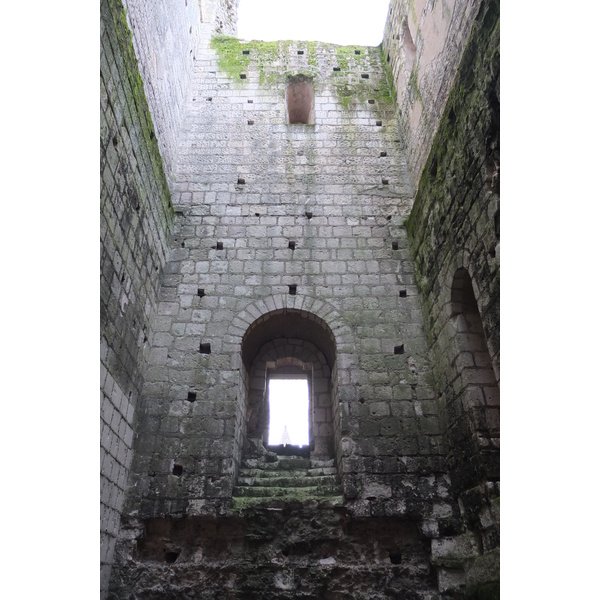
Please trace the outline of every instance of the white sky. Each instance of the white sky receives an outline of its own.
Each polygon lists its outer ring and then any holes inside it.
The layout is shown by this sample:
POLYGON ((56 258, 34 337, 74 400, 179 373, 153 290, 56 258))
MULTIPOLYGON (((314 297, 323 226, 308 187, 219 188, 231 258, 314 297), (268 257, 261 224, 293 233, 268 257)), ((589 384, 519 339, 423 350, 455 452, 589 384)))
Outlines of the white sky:
POLYGON ((308 387, 306 379, 269 379, 269 407, 270 413, 268 445, 276 445, 280 444, 285 425, 290 437, 290 445, 308 446, 308 387))
POLYGON ((378 46, 382 42, 385 23, 390 0, 302 0, 240 0, 238 15, 238 38, 246 40, 261 40, 265 41, 292 40, 320 41, 344 45, 378 46))

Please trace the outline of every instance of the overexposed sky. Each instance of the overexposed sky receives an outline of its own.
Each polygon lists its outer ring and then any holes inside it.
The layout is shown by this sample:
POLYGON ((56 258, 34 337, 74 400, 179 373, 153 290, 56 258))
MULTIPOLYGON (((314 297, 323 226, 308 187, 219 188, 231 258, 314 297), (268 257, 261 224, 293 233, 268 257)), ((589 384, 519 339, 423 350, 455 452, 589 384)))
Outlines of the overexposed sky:
POLYGON ((238 14, 238 38, 246 40, 262 40, 266 41, 285 40, 296 40, 319 41, 343 45, 377 46, 382 42, 385 23, 390 0, 290 0, 240 0, 238 14))
POLYGON ((284 427, 286 428, 290 438, 289 444, 303 446, 308 445, 308 389, 307 379, 269 379, 269 407, 270 413, 268 445, 277 445, 281 443, 284 427))

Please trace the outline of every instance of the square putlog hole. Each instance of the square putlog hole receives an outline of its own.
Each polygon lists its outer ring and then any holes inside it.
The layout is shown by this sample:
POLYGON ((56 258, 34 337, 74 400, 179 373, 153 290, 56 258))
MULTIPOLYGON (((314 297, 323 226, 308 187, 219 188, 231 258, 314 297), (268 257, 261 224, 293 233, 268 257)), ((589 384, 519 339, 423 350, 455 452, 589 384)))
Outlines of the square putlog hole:
POLYGON ((222 241, 218 241, 216 244, 216 250, 223 250, 223 243, 222 241))
POLYGON ((404 289, 399 291, 399 297, 404 298, 408 297, 407 296, 407 290, 404 289))
POLYGON ((363 73, 362 75, 361 73, 361 78, 364 79, 369 79, 369 74, 363 73))
POLYGON ((173 475, 180 477, 181 476, 183 472, 183 468, 182 465, 176 464, 174 464, 172 470, 173 475))
POLYGON ((399 246, 397 241, 393 241, 392 244, 392 249, 397 251, 399 246))
POLYGON ((376 126, 382 126, 382 121, 376 121, 376 126))
POLYGON ((202 354, 210 354, 211 352, 211 347, 210 343, 201 343, 199 348, 199 352, 202 354))
POLYGON ((197 295, 201 298, 203 298, 206 294, 205 295, 205 290, 202 288, 198 288, 197 295))
POLYGON ((241 177, 238 177, 237 182, 238 185, 244 185, 245 183, 245 178, 241 177))
POLYGON ((288 246, 289 249, 294 250, 295 250, 296 246, 296 242, 294 241, 289 241, 288 246))
POLYGON ((297 285, 295 284, 293 284, 288 286, 289 288, 289 294, 292 295, 296 295, 297 291, 297 285))
POLYGON ((187 400, 190 402, 195 402, 197 398, 197 393, 193 391, 188 391, 187 400))
POLYGON ((404 346, 403 344, 394 347, 394 354, 396 355, 400 354, 404 354, 404 346))

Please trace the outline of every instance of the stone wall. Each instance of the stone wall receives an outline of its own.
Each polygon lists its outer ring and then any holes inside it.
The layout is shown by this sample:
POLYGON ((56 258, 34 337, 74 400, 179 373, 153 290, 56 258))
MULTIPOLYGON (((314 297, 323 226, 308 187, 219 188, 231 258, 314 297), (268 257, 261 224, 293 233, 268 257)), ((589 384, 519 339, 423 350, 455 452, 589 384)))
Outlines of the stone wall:
POLYGON ((137 57, 147 99, 154 124, 164 168, 168 181, 172 183, 173 166, 176 159, 180 127, 189 101, 190 88, 197 59, 201 29, 232 35, 236 34, 238 0, 124 0, 129 25, 132 32, 134 48, 137 57))
POLYGON ((114 538, 121 522, 108 598, 281 598, 498 598, 499 416, 499 3, 392 2, 383 49, 304 42, 242 42, 213 32, 235 33, 236 1, 180 1, 177 6, 129 1, 136 16, 130 17, 149 97, 148 109, 122 6, 117 0, 102 2, 102 467, 103 596, 113 560, 114 538), (311 373, 313 445, 302 456, 282 457, 263 445, 266 372, 281 365, 311 373), (192 61, 178 55, 162 81, 152 63, 168 59, 166 36, 176 37, 177 52, 192 52, 192 61), (155 134, 169 170, 172 207, 155 134), (161 124, 156 133, 149 113, 161 124), (168 95, 158 92, 167 79, 168 95))
POLYGON ((500 402, 499 289, 500 281, 499 152, 500 87, 499 72, 499 1, 483 3, 475 22, 424 170, 408 225, 409 236, 424 313, 436 388, 443 417, 454 496, 459 498, 467 531, 477 540, 475 555, 465 560, 468 597, 481 597, 498 587, 500 402))
POLYGON ((167 178, 171 180, 174 160, 176 156, 179 128, 188 102, 189 88, 192 77, 196 57, 194 51, 197 46, 200 33, 200 6, 198 0, 124 0, 127 13, 127 19, 132 33, 135 52, 138 59, 146 97, 149 105, 167 178))
POLYGON ((102 592, 106 593, 132 456, 136 406, 142 390, 142 375, 145 353, 149 346, 152 314, 156 307, 161 271, 165 261, 167 234, 172 223, 173 210, 151 119, 149 114, 122 4, 117 0, 104 0, 101 4, 101 232, 101 559, 102 592))
MULTIPOLYGON (((344 518, 326 535, 343 538, 357 520, 378 517, 381 531, 391 515, 390 527, 409 528, 417 552, 396 574, 399 587, 414 562, 418 583, 404 585, 431 594, 433 572, 426 558, 432 539, 453 530, 458 507, 450 502, 438 406, 433 389, 421 313, 405 225, 413 194, 403 153, 404 143, 398 128, 389 75, 377 48, 346 47, 304 42, 248 43, 208 36, 202 40, 190 108, 183 127, 172 192, 177 216, 153 332, 139 423, 132 482, 113 585, 115 599, 124 590, 149 599, 153 585, 159 585, 163 599, 183 592, 177 581, 202 581, 215 570, 215 564, 174 534, 172 527, 228 527, 229 519, 264 522, 266 529, 251 536, 263 549, 253 564, 266 574, 254 590, 248 590, 250 573, 238 572, 228 597, 244 592, 248 598, 297 597, 298 590, 285 587, 286 569, 270 564, 283 540, 275 536, 277 509, 249 508, 234 497, 234 489, 247 449, 246 427, 250 370, 243 360, 249 331, 265 344, 277 338, 310 342, 328 358, 331 376, 332 422, 337 473, 345 497, 344 518), (314 85, 314 125, 289 125, 286 121, 286 88, 290 77, 314 85), (177 578, 167 580, 157 558, 170 570, 177 578), (140 548, 161 546, 148 554, 140 548)), ((316 528, 295 559, 318 570, 337 560, 349 586, 353 570, 360 571, 360 553, 371 557, 379 534, 365 537, 359 554, 311 555, 311 544, 327 533, 316 528)), ((368 578, 354 597, 385 598, 401 552, 390 549, 381 566, 387 576, 368 578)), ((318 597, 322 578, 305 580, 306 591, 318 597)))
POLYGON ((389 65, 392 71, 400 114, 399 122, 407 146, 406 155, 412 184, 416 187, 429 152, 467 39, 473 22, 481 4, 481 0, 391 0, 389 13, 384 33, 383 47, 389 65))

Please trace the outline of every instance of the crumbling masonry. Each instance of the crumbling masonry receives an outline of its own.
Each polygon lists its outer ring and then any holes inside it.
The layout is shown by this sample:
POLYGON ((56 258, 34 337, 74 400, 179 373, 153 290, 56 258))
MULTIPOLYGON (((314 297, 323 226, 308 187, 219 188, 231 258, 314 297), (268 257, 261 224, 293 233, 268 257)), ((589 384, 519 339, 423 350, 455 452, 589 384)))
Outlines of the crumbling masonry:
POLYGON ((381 47, 339 46, 309 41, 247 42, 236 39, 237 0, 101 0, 101 596, 112 600, 197 599, 490 599, 499 597, 499 9, 497 0, 392 0, 381 47), (272 447, 267 444, 269 377, 301 373, 309 383, 310 448, 272 447))

